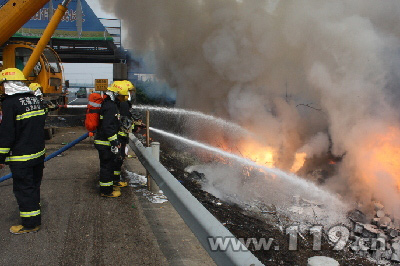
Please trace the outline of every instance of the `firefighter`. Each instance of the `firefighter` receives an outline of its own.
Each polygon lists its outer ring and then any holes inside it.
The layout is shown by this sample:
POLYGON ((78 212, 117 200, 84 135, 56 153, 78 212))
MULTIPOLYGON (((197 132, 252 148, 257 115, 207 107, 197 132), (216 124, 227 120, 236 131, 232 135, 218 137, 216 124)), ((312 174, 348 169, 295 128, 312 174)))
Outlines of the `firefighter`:
POLYGON ((34 95, 38 97, 43 103, 46 113, 49 113, 50 111, 54 111, 58 109, 58 106, 53 103, 50 101, 44 100, 43 94, 42 91, 43 88, 42 87, 39 83, 31 83, 29 86, 29 87, 34 95))
POLYGON ((43 174, 45 151, 45 130, 44 130, 46 114, 42 103, 38 97, 34 95, 30 88, 26 84, 26 79, 21 71, 15 68, 9 68, 0 72, 0 81, 4 87, 5 97, 2 103, 3 113, 3 118, 0 128, 0 168, 4 168, 7 163, 11 169, 13 180, 13 191, 19 206, 20 216, 22 221, 21 225, 12 226, 9 231, 14 234, 20 234, 36 232, 40 229, 41 221, 40 192, 40 187, 43 174))
POLYGON ((118 136, 120 125, 120 116, 117 104, 118 101, 125 98, 129 94, 127 89, 114 83, 107 90, 106 95, 107 95, 100 109, 100 124, 97 130, 94 143, 99 153, 100 165, 100 194, 104 197, 119 197, 121 194, 118 187, 114 189, 114 171, 115 163, 121 155, 121 145, 118 136))
POLYGON ((42 86, 38 83, 31 83, 29 86, 29 87, 34 94, 36 96, 41 97, 43 96, 42 91, 41 92, 42 86))
POLYGON ((120 122, 120 129, 118 133, 118 138, 121 144, 121 154, 115 162, 114 173, 114 187, 125 187, 128 185, 127 182, 123 182, 121 179, 121 170, 123 162, 126 156, 126 146, 129 140, 129 136, 128 135, 131 130, 133 124, 133 120, 130 111, 132 105, 130 101, 131 97, 130 91, 134 91, 134 85, 129 81, 123 80, 125 81, 115 81, 112 85, 117 86, 124 88, 124 91, 128 91, 130 93, 127 95, 122 95, 118 96, 118 101, 117 103, 121 117, 120 122))

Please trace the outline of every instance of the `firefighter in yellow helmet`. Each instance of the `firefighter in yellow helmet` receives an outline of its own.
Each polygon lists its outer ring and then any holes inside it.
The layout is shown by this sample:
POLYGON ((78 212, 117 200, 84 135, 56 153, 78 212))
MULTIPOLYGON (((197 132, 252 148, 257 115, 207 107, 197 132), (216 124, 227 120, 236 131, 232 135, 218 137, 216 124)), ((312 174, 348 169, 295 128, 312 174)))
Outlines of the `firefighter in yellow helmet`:
POLYGON ((29 87, 35 96, 37 96, 41 98, 43 97, 42 90, 41 92, 42 86, 38 83, 31 83, 29 86, 29 87))
POLYGON ((100 165, 100 194, 104 197, 119 197, 121 194, 119 188, 114 187, 114 173, 115 163, 121 155, 121 143, 118 137, 118 133, 120 128, 120 115, 117 103, 122 101, 126 101, 129 95, 128 89, 125 85, 115 81, 107 90, 106 95, 107 95, 100 109, 100 123, 95 136, 95 146, 99 153, 100 165))
POLYGON ((30 88, 26 85, 27 81, 23 74, 19 69, 13 68, 4 69, 0 74, 0 81, 4 85, 5 97, 2 103, 3 111, 3 119, 0 125, 0 168, 4 168, 7 163, 11 169, 13 180, 13 191, 18 203, 22 222, 20 225, 12 226, 9 231, 14 234, 21 234, 35 232, 40 229, 41 221, 40 192, 40 187, 43 174, 45 151, 45 133, 44 129, 46 114, 41 100, 33 94, 30 88))
POLYGON ((42 87, 41 84, 37 83, 31 83, 29 86, 29 87, 34 95, 40 98, 44 105, 46 113, 50 112, 48 111, 53 111, 58 109, 59 107, 50 101, 44 99, 42 91, 42 87))
POLYGON ((34 92, 36 92, 39 88, 39 90, 43 87, 38 83, 31 83, 29 86, 30 89, 34 92))
POLYGON ((118 104, 119 110, 121 117, 120 122, 121 120, 120 132, 119 130, 118 136, 121 143, 121 156, 116 162, 114 173, 115 176, 114 181, 114 185, 119 187, 123 187, 127 186, 127 182, 123 182, 121 176, 121 168, 124 160, 127 154, 127 150, 126 146, 129 140, 129 132, 137 132, 143 128, 145 128, 145 126, 142 122, 140 115, 140 113, 135 112, 132 108, 132 99, 131 95, 136 92, 135 86, 130 82, 125 80, 117 83, 122 84, 124 89, 128 88, 129 96, 127 101, 120 101, 118 104))
POLYGON ((118 139, 121 144, 120 152, 116 158, 114 166, 114 177, 113 181, 114 183, 114 187, 125 187, 128 185, 127 182, 123 182, 121 178, 121 168, 124 160, 126 156, 126 145, 128 142, 128 135, 131 129, 132 124, 132 120, 129 111, 131 107, 130 98, 130 91, 135 87, 130 81, 125 80, 121 81, 114 81, 110 88, 115 88, 120 90, 120 94, 118 98, 117 104, 120 115, 120 124, 118 134, 118 139))

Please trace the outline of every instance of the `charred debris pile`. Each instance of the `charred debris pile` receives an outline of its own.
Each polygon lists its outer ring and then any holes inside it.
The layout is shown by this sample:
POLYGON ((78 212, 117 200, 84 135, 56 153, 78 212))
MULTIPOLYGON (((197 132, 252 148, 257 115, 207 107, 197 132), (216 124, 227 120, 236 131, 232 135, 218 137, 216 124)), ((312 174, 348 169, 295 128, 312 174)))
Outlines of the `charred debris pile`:
MULTIPOLYGON (((353 231, 346 247, 338 251, 333 249, 333 244, 329 242, 329 236, 324 232, 322 236, 321 250, 313 250, 313 238, 310 232, 300 230, 299 233, 297 250, 293 251, 289 249, 289 237, 286 231, 287 225, 291 223, 296 224, 287 217, 278 214, 274 206, 268 206, 261 204, 244 208, 234 203, 223 201, 202 189, 202 183, 205 178, 204 174, 196 171, 189 173, 184 170, 191 165, 196 164, 198 159, 189 153, 185 152, 181 152, 164 144, 161 153, 161 163, 230 231, 239 239, 246 240, 252 238, 261 239, 263 238, 272 239, 272 247, 267 250, 256 250, 254 245, 249 245, 249 250, 266 265, 306 265, 309 258, 315 256, 325 256, 330 257, 338 261, 342 265, 377 265, 377 261, 372 258, 377 255, 371 251, 361 252, 355 251, 351 248, 356 241, 359 234, 353 231), (274 250, 276 246, 280 246, 278 250, 274 250)), ((316 203, 300 198, 294 197, 293 202, 293 206, 306 209, 310 207, 318 207, 316 203)), ((360 225, 365 223, 355 222, 354 214, 349 222, 360 225)), ((362 213, 358 211, 361 217, 366 217, 362 213)), ((386 252, 384 256, 389 256, 386 252)))

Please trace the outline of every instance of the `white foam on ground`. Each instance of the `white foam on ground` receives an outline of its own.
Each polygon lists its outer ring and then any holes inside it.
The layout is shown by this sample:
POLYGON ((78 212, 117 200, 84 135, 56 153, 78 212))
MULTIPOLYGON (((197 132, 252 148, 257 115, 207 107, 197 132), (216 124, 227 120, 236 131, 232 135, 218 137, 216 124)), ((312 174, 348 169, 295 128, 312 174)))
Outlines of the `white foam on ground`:
POLYGON ((142 193, 144 197, 152 203, 159 204, 161 204, 168 201, 167 197, 163 194, 161 190, 160 191, 160 192, 155 194, 151 192, 146 189, 139 189, 137 191, 142 193))
POLYGON ((129 186, 136 187, 145 186, 147 183, 147 179, 145 176, 137 174, 136 173, 130 172, 126 170, 126 177, 129 181, 129 186))
MULTIPOLYGON (((153 193, 149 191, 146 189, 138 189, 137 192, 141 192, 144 197, 151 202, 156 204, 160 204, 168 201, 167 197, 164 195, 162 190, 159 191, 159 193, 153 193)), ((129 181, 129 186, 139 188, 139 187, 143 187, 147 185, 147 179, 145 176, 141 175, 125 170, 126 174, 126 177, 129 181)))

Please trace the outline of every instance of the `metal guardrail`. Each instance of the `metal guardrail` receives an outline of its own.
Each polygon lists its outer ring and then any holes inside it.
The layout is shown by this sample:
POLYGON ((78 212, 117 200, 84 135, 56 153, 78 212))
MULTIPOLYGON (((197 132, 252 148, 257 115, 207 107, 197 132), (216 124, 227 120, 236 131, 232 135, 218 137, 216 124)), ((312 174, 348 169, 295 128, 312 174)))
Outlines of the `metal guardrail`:
POLYGON ((179 214, 194 234, 213 260, 219 265, 238 265, 242 266, 249 265, 263 265, 243 244, 240 249, 234 250, 231 244, 226 250, 212 250, 209 241, 210 237, 226 238, 235 239, 232 233, 223 226, 179 181, 178 182, 164 166, 153 157, 150 150, 145 148, 139 140, 132 134, 130 134, 130 140, 129 144, 142 164, 147 170, 179 214))

